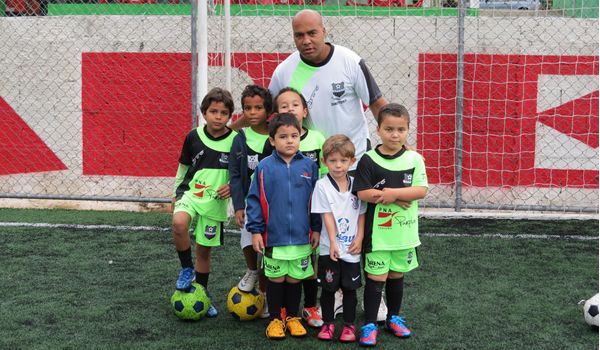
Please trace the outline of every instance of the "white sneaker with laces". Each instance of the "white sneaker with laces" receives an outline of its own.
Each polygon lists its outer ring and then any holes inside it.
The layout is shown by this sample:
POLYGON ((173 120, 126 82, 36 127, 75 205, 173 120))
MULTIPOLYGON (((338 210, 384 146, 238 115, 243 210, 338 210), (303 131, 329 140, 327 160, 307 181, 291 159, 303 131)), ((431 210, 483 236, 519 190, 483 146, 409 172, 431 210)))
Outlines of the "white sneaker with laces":
POLYGON ((339 314, 343 314, 343 294, 341 289, 339 289, 335 292, 334 299, 334 320, 339 314))
POLYGON ((254 288, 258 278, 259 271, 257 270, 252 270, 248 269, 238 284, 238 289, 244 292, 251 292, 254 288))

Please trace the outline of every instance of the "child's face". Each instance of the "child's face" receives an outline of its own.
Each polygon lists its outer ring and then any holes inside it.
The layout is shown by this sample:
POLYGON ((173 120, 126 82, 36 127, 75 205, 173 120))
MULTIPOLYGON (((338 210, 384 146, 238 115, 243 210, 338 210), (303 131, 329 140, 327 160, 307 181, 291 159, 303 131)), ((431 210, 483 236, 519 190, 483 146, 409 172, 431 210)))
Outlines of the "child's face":
POLYGON ((278 113, 290 113, 295 114, 302 126, 303 119, 308 115, 308 111, 303 105, 301 97, 296 93, 292 91, 287 91, 279 95, 277 99, 278 113))
POLYGON ((285 159, 290 159, 295 155, 299 148, 300 142, 300 131, 293 126, 289 125, 283 125, 278 128, 273 138, 269 138, 272 145, 281 156, 285 159))
POLYGON ((226 125, 230 118, 229 113, 230 112, 223 102, 219 102, 213 101, 209 106, 204 115, 204 119, 206 120, 206 126, 209 133, 214 134, 218 134, 223 133, 226 129, 226 125))
POLYGON ((346 157, 342 156, 339 152, 333 152, 329 154, 325 160, 325 164, 329 170, 329 174, 336 180, 341 179, 345 177, 350 167, 354 162, 355 158, 346 157))
POLYGON ((409 128, 407 117, 399 117, 388 115, 383 118, 380 126, 377 127, 377 132, 381 139, 384 153, 394 154, 401 150, 402 147, 406 142, 408 136, 409 128))
POLYGON ((264 106, 264 101, 262 97, 258 95, 249 97, 245 97, 243 101, 243 113, 250 126, 257 126, 266 124, 267 114, 266 110, 264 106))

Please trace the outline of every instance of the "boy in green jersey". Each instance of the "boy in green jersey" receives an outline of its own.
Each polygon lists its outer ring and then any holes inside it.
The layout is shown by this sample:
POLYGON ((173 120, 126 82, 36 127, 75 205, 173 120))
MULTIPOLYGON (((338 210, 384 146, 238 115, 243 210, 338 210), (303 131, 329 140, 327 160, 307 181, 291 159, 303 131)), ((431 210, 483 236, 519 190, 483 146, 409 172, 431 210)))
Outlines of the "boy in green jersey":
POLYGON ((382 144, 364 154, 358 164, 353 190, 360 199, 368 203, 365 221, 365 236, 363 242, 363 250, 365 254, 364 267, 366 274, 366 283, 364 293, 365 323, 360 332, 360 346, 375 346, 377 333, 377 310, 384 286, 388 309, 386 328, 396 336, 402 338, 410 336, 411 332, 405 325, 405 319, 399 315, 403 293, 403 274, 418 267, 418 263, 416 247, 420 245, 418 230, 418 209, 417 200, 425 197, 428 187, 427 178, 423 159, 417 152, 406 149, 410 118, 405 107, 391 102, 381 108, 377 117, 377 132, 381 139, 382 144))
MULTIPOLYGON (((174 243, 182 267, 176 285, 177 290, 188 290, 195 276, 195 281, 207 289, 210 270, 211 247, 223 245, 223 223, 227 218, 228 199, 230 195, 228 166, 230 149, 236 133, 226 126, 234 110, 234 104, 230 93, 224 89, 214 88, 208 92, 201 103, 201 111, 206 122, 205 126, 194 129, 188 133, 183 144, 175 184, 173 197, 174 209, 172 222, 174 243), (188 231, 190 223, 198 218, 195 228, 196 254, 195 272, 192 260, 191 245, 188 231)), ((217 311, 212 304, 206 317, 217 317, 217 311)))
MULTIPOLYGON (((242 92, 241 99, 243 116, 251 126, 239 130, 233 142, 229 164, 231 195, 237 224, 241 229, 240 242, 247 268, 246 272, 238 284, 240 291, 251 292, 255 287, 256 282, 259 281, 259 289, 265 294, 267 279, 259 271, 257 254, 252 247, 252 234, 245 229, 245 218, 246 198, 254 172, 260 161, 271 154, 273 149, 269 141, 269 136, 267 120, 272 111, 272 97, 268 89, 257 85, 247 85, 242 92)), ((261 317, 265 318, 269 316, 267 307, 264 307, 261 317)))
MULTIPOLYGON (((291 113, 295 115, 301 125, 308 114, 308 106, 304 96, 294 89, 289 86, 280 90, 278 94, 275 98, 275 109, 277 113, 291 113)), ((319 131, 302 126, 301 131, 299 151, 305 156, 315 162, 319 168, 320 177, 327 173, 327 166, 321 161, 323 144, 325 143, 325 138, 319 131)), ((304 291, 304 306, 302 310, 302 317, 309 326, 315 328, 320 328, 323 324, 321 313, 317 304, 318 287, 317 276, 317 271, 316 267, 314 275, 302 282, 304 291)), ((313 266, 316 266, 317 262, 318 251, 315 251, 311 258, 313 266)))

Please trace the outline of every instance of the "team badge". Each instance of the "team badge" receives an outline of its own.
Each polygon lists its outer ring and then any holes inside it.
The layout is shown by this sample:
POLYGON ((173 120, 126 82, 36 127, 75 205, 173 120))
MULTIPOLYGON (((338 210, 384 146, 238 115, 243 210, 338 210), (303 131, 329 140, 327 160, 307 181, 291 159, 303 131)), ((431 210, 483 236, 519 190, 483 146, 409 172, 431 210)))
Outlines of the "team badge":
POLYGON ((351 205, 353 209, 358 209, 359 207, 358 198, 356 196, 352 196, 354 197, 351 197, 351 205))
POLYGON ((301 267, 303 271, 306 271, 308 267, 309 261, 308 256, 307 258, 303 258, 301 261, 301 267))
POLYGON ((344 82, 339 82, 341 83, 332 83, 332 93, 335 97, 339 98, 344 95, 345 91, 344 82))
POLYGON ((259 156, 257 155, 248 155, 247 160, 249 169, 254 170, 257 166, 259 162, 259 156))
POLYGON ((325 272, 325 281, 328 283, 332 283, 333 281, 333 274, 334 274, 332 270, 328 269, 325 272))
POLYGON ((227 153, 221 153, 219 160, 220 163, 224 164, 228 164, 229 160, 228 162, 229 154, 227 153))
POLYGON ((403 183, 404 185, 409 186, 412 184, 412 176, 414 175, 407 173, 404 174, 403 183))
POLYGON ((413 258, 413 253, 411 250, 409 253, 408 251, 407 260, 407 264, 409 264, 409 266, 412 262, 413 258))
POLYGON ((205 227, 204 234, 207 239, 211 239, 215 237, 216 236, 217 226, 206 225, 205 227))

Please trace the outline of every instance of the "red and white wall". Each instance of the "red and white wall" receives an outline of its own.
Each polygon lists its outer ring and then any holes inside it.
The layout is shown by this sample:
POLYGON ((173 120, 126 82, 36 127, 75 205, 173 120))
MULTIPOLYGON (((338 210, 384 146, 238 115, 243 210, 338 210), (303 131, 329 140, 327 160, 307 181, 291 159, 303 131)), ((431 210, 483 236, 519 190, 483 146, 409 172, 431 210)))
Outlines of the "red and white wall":
MULTIPOLYGON (((0 19, 1 69, 0 89, 0 192, 21 194, 168 197, 183 137, 191 127, 191 57, 189 53, 189 19, 180 17, 50 17, 19 22, 0 19)), ((598 22, 576 19, 561 19, 561 28, 542 18, 467 18, 464 80, 463 159, 463 196, 468 203, 497 205, 598 206, 598 22), (525 29, 552 36, 533 35, 525 29)), ((388 100, 405 104, 412 114, 411 142, 425 156, 431 188, 428 203, 454 203, 457 67, 455 18, 408 17, 392 19, 327 18, 330 41, 353 48, 364 57, 388 100)), ((267 84, 272 71, 293 49, 288 18, 233 18, 233 91, 238 113, 240 92, 247 83, 267 84)), ((220 43, 212 43, 208 84, 224 86, 220 43)), ((214 23, 210 37, 220 36, 218 23, 214 23)))

